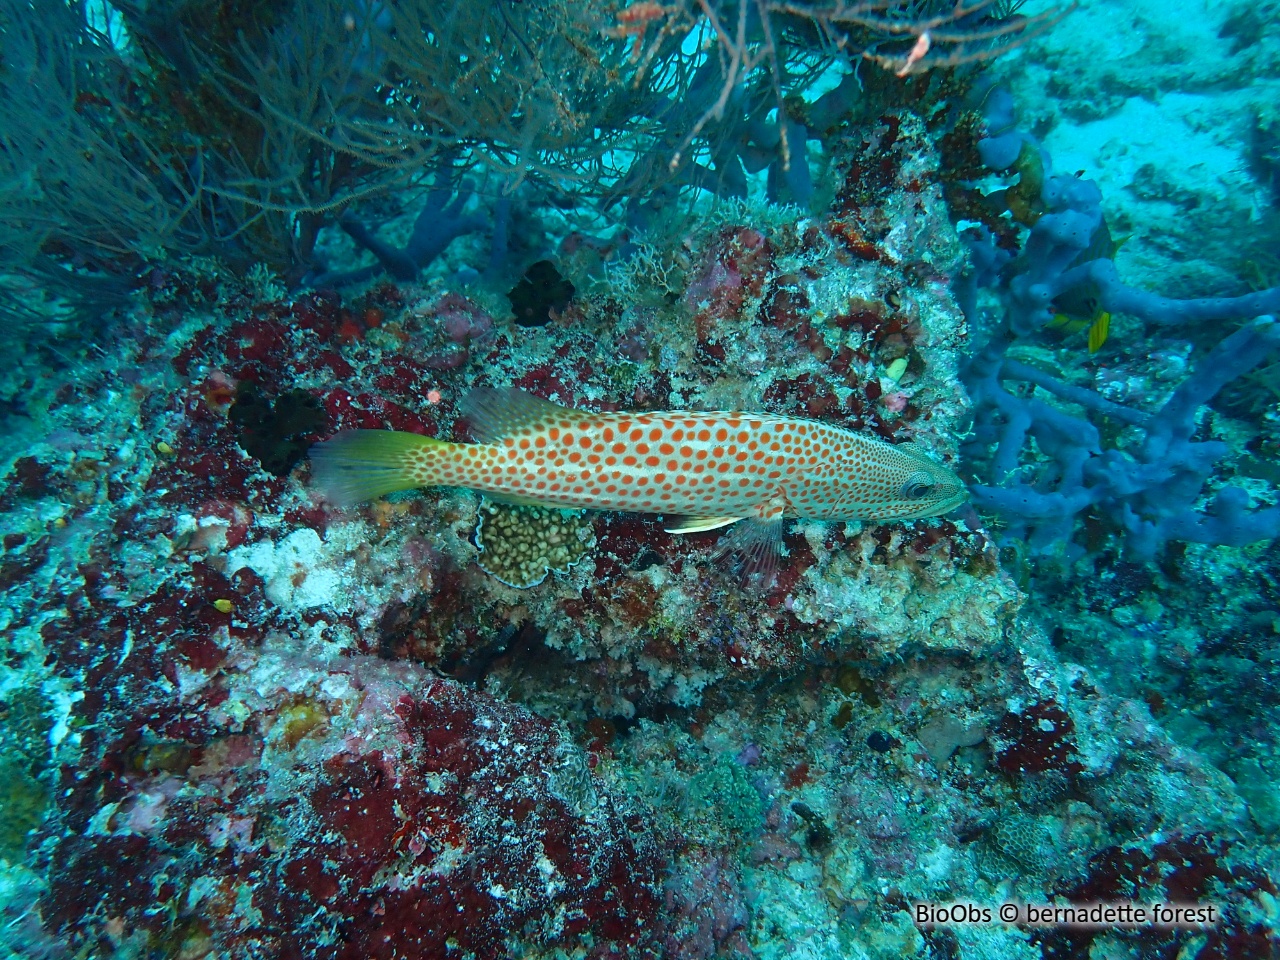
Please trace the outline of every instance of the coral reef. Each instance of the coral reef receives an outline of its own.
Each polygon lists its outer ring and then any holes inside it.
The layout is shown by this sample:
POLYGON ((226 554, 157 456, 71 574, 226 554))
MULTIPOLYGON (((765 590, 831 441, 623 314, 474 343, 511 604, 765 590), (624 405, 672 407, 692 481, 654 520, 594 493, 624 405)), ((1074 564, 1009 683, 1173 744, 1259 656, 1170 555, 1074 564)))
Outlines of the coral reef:
MULTIPOLYGON (((475 34, 424 34, 442 7, 318 3, 291 21, 292 4, 124 5, 118 19, 83 27, 0 1, 6 67, 52 24, 94 59, 66 81, 97 81, 65 116, 64 133, 94 133, 107 165, 134 148, 149 157, 133 200, 188 210, 179 224, 120 219, 114 248, 99 230, 121 196, 103 196, 86 254, 68 226, 2 255, 19 295, 41 272, 112 293, 111 336, 32 339, 0 373, 0 810, 0 951, 24 957, 605 958, 1266 958, 1280 950, 1279 549, 1279 418, 1274 393, 1275 289, 1245 290, 1205 224, 1219 190, 1183 166, 1079 176, 1065 126, 1125 121, 1187 74, 1166 58, 1198 36, 1190 23, 1093 64, 1068 63, 1069 43, 1097 51, 1132 36, 1132 22, 1103 35, 1091 0, 1064 40, 1032 38, 1011 71, 1045 81, 1017 127, 1009 105, 962 65, 1057 21, 1053 6, 906 4, 897 20, 784 4, 491 5, 457 12, 475 34), (304 448, 346 429, 391 429, 466 442, 468 391, 509 386, 585 411, 762 409, 835 423, 920 450, 976 477, 973 507, 910 523, 789 521, 776 581, 744 584, 717 555, 717 533, 669 534, 669 518, 500 504, 463 489, 412 490, 347 508, 316 495, 304 448), (1211 903, 1221 916, 1206 928, 920 923, 920 904, 1211 903), (1202 228, 1207 256, 1175 284, 1155 264, 1202 228), (300 128, 282 90, 341 90, 300 128), (274 172, 229 195, 224 153, 274 172), (1102 314, 1110 334, 1086 345, 1076 322, 1102 314), (1167 234, 1161 203, 1186 220, 1167 234), (182 192, 199 175, 214 194, 182 192)), ((1219 44, 1252 69, 1269 70, 1274 30, 1261 11, 1212 12, 1200 96, 1219 98, 1230 78, 1219 44)), ((1224 182, 1272 196, 1266 143, 1224 182)), ((9 163, 43 129, 1 126, 9 163)), ((93 330, 64 286, 67 334, 93 330)), ((1132 20, 1151 24, 1154 0, 1136 0, 1132 20)), ((31 296, 30 310, 52 316, 58 298, 31 296)), ((1223 217, 1242 230, 1234 194, 1223 217)))
POLYGON ((311 440, 325 428, 324 413, 318 402, 304 390, 293 390, 271 401, 263 397, 252 383, 244 383, 237 391, 235 399, 227 411, 228 420, 237 428, 240 445, 262 465, 263 469, 277 476, 286 476, 304 456, 311 440))
POLYGON ((568 307, 575 293, 575 286, 558 273, 551 261, 541 260, 531 265, 519 282, 508 294, 515 321, 521 327, 543 326, 550 322, 553 316, 568 307))
POLYGON ((594 939, 603 949, 642 943, 651 933, 656 900, 655 855, 635 817, 622 814, 579 754, 547 721, 413 668, 358 658, 337 661, 327 668, 284 638, 249 650, 209 651, 203 661, 182 666, 168 697, 155 697, 119 740, 103 742, 96 776, 78 779, 64 798, 70 838, 54 852, 43 914, 50 928, 93 950, 237 952, 251 945, 274 956, 402 957, 408 953, 495 956, 522 942, 534 946, 594 939), (127 923, 101 926, 89 919, 103 908, 127 923), (196 724, 182 720, 197 703, 206 706, 196 724))
MULTIPOLYGON (((982 532, 962 522, 920 521, 900 527, 806 524, 789 533, 780 581, 765 595, 749 595, 712 557, 713 537, 672 538, 656 519, 488 506, 466 491, 428 491, 344 512, 314 501, 302 468, 272 461, 250 438, 280 432, 286 446, 316 422, 299 425, 272 393, 337 429, 389 427, 463 439, 457 401, 471 385, 505 381, 583 407, 735 406, 759 395, 782 411, 818 416, 944 451, 966 407, 954 377, 964 333, 939 271, 959 253, 931 178, 935 161, 918 120, 886 115, 872 137, 845 143, 848 191, 822 219, 778 211, 758 230, 747 207, 716 212, 684 236, 689 263, 681 287, 650 316, 655 353, 629 361, 606 348, 636 335, 625 305, 606 293, 580 296, 545 327, 524 328, 451 291, 378 286, 348 304, 318 293, 264 301, 261 286, 223 284, 209 313, 175 313, 172 333, 149 332, 128 347, 139 386, 104 419, 98 406, 37 399, 63 445, 89 433, 135 438, 112 456, 67 458, 38 444, 10 470, 3 502, 32 516, 27 540, 6 542, 17 577, 8 627, 75 698, 64 721, 62 786, 44 853, 51 883, 40 910, 50 931, 90 950, 233 951, 253 940, 275 955, 317 955, 340 937, 356 955, 457 946, 479 956, 592 941, 595 952, 659 950, 696 926, 688 956, 749 947, 740 858, 781 800, 761 789, 762 778, 803 785, 825 760, 802 753, 744 764, 718 748, 690 772, 687 794, 708 836, 686 848, 673 821, 659 820, 622 759, 646 742, 635 725, 702 709, 716 691, 834 659, 864 660, 873 674, 910 655, 981 656, 1005 643, 1018 597, 982 532), (391 947, 376 934, 388 924, 407 932, 391 947), (570 733, 493 693, 569 724, 570 733)), ((812 837, 825 835, 828 803, 809 798, 812 837)), ((162 314, 174 299, 159 287, 152 310, 162 314)))

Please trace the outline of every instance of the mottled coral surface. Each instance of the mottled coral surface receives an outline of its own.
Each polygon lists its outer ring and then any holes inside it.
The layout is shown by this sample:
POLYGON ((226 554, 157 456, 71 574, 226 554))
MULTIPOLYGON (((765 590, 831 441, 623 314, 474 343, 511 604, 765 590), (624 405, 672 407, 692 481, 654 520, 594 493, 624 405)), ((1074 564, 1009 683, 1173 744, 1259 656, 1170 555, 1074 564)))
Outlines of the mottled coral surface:
POLYGON ((655 516, 588 514, 584 553, 526 590, 487 574, 474 537, 482 501, 469 491, 431 490, 340 510, 313 495, 305 463, 277 476, 243 446, 229 409, 249 389, 267 405, 305 392, 325 417, 319 437, 350 427, 401 429, 465 441, 458 401, 472 385, 511 385, 583 409, 752 408, 822 418, 951 458, 967 409, 954 374, 968 335, 946 285, 960 250, 942 205, 937 156, 921 121, 890 114, 834 151, 835 195, 818 213, 735 204, 698 214, 603 273, 597 248, 566 233, 557 262, 579 294, 544 327, 515 325, 497 288, 458 289, 441 275, 420 285, 265 299, 231 277, 217 284, 177 268, 158 278, 110 357, 71 373, 23 368, 29 401, 1 486, 6 646, 0 697, 11 711, 18 689, 39 690, 46 732, 16 753, 46 819, 25 841, 29 867, 10 941, 58 955, 141 957, 1068 957, 1121 946, 1149 956, 1264 957, 1274 944, 1275 898, 1265 848, 1240 841, 1251 815, 1228 777, 1153 719, 1156 703, 1061 656, 1088 623, 1083 613, 1062 625, 1026 599, 974 512, 899 525, 790 523, 777 582, 749 591, 714 555, 717 533, 674 537, 655 516), (1227 914, 1214 932, 1069 933, 920 930, 912 903, 1057 897, 1212 898, 1227 914))

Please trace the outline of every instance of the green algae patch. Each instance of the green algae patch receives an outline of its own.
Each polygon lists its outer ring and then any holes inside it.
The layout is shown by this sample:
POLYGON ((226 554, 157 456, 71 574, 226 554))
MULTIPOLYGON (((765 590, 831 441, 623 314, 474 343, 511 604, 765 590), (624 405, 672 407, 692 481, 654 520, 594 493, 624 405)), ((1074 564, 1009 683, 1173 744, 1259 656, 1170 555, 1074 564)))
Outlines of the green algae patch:
POLYGON ((689 798, 692 809, 709 815, 714 822, 735 835, 748 835, 762 827, 764 821, 765 805, 760 793, 753 784, 745 767, 730 758, 722 758, 715 766, 694 776, 690 781, 689 798))
POLYGON ((52 725, 43 696, 34 691, 16 690, 0 699, 0 830, 0 858, 15 863, 23 861, 30 833, 43 823, 51 798, 50 788, 46 774, 49 766, 49 731, 52 725))

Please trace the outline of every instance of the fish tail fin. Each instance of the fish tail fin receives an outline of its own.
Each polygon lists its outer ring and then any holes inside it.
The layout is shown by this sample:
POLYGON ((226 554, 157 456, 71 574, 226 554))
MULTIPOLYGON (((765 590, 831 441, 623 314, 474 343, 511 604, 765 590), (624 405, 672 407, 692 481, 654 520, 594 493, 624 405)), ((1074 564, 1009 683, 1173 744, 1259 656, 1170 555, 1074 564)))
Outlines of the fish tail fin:
POLYGON ((431 455, 455 444, 408 432, 377 430, 347 430, 336 434, 332 439, 312 446, 309 452, 313 482, 325 499, 339 506, 349 506, 394 492, 438 483, 438 470, 431 455))
POLYGON ((1105 311, 1098 314, 1098 315, 1088 332, 1088 350, 1091 355, 1098 352, 1108 339, 1111 314, 1105 311))

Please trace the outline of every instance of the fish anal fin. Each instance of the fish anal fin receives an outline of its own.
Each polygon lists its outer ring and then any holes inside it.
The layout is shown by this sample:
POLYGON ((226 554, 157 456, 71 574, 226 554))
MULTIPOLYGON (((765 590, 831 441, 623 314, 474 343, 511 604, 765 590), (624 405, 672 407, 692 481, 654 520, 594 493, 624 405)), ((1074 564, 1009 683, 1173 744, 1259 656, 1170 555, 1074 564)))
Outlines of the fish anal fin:
POLYGON ((513 435, 536 429, 544 424, 571 415, 576 419, 582 416, 579 412, 515 388, 499 388, 482 387, 471 390, 462 400, 460 412, 470 422, 472 434, 479 443, 495 443, 513 435))
POLYGON ((562 504, 552 503, 532 497, 518 494, 502 493, 490 491, 484 491, 484 499, 511 506, 522 506, 543 508, 548 509, 575 510, 571 507, 567 507, 562 504))
POLYGON ((674 526, 664 528, 668 534, 683 534, 712 531, 735 523, 744 518, 737 516, 712 516, 710 517, 685 517, 674 526))

